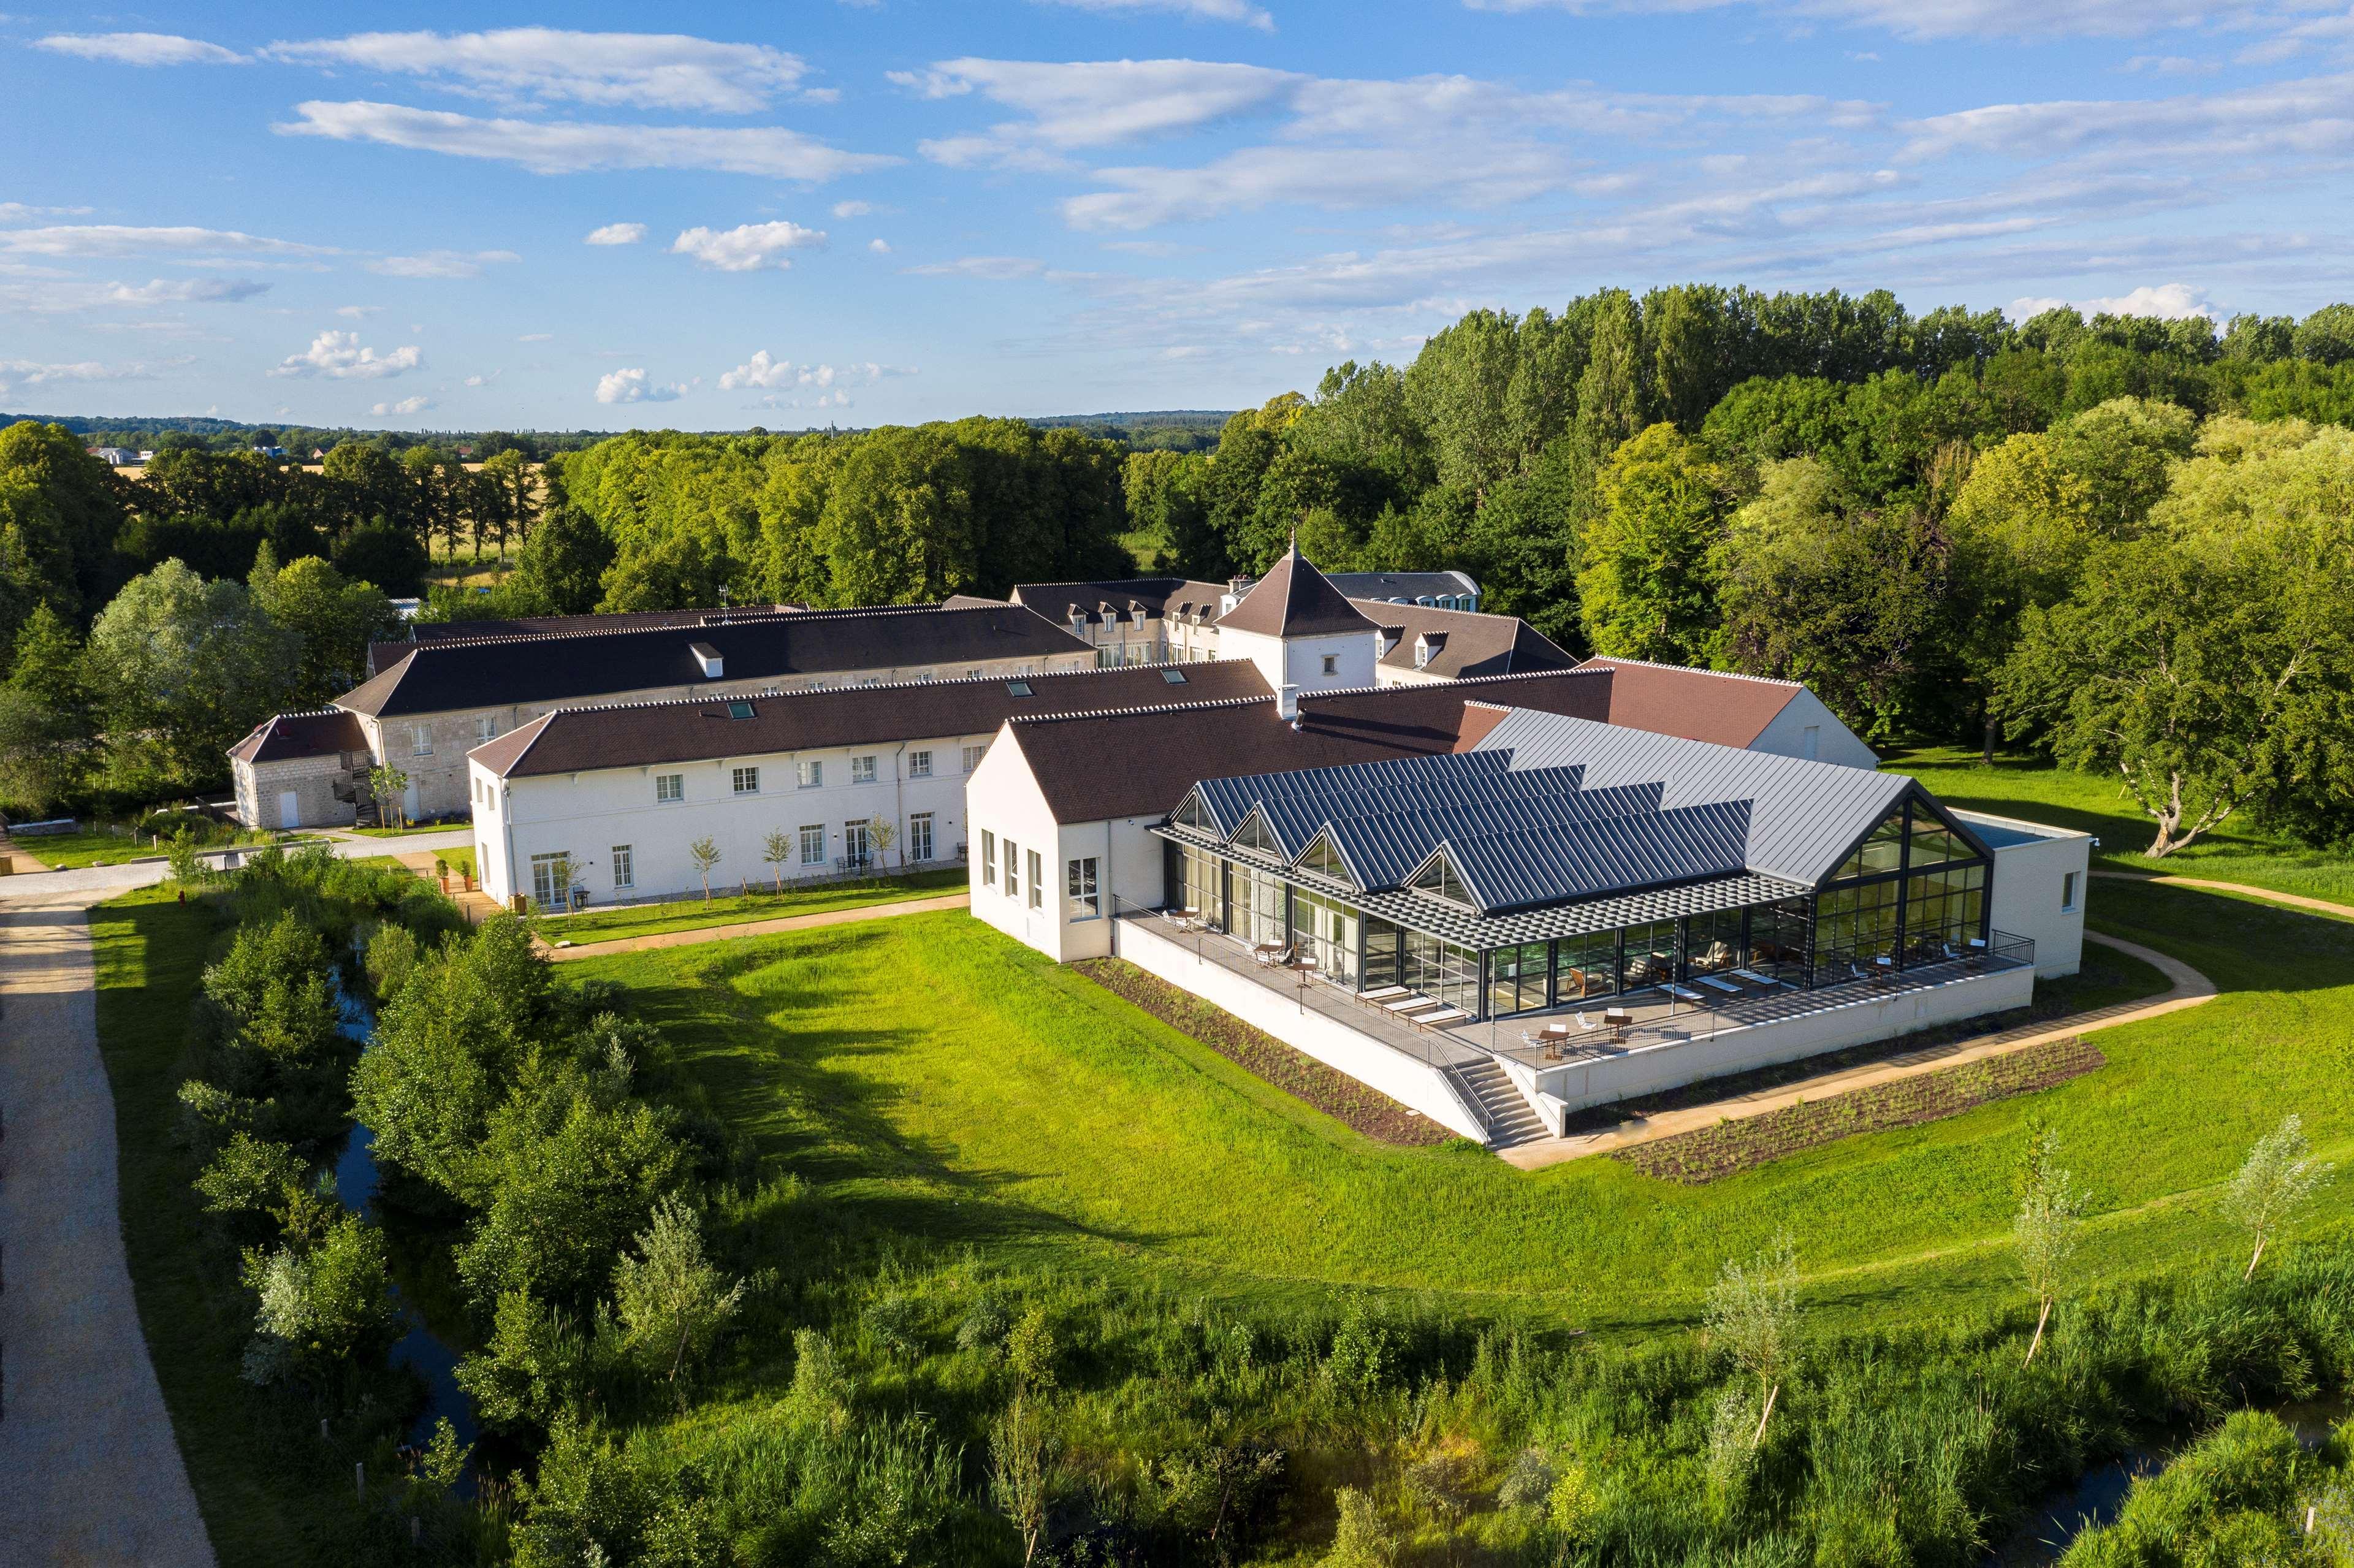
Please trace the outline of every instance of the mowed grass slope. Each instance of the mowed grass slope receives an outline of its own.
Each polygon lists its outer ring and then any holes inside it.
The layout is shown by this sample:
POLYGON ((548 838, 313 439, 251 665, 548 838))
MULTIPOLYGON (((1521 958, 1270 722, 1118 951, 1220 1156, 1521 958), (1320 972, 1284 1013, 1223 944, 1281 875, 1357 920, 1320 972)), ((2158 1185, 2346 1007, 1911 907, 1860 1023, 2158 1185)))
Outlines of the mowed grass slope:
MULTIPOLYGON (((1528 1174, 1465 1150, 1401 1150, 1363 1139, 1089 983, 960 914, 940 914, 586 961, 573 973, 626 982, 730 1127, 751 1139, 774 1172, 799 1172, 842 1221, 878 1244, 960 1246, 1175 1273, 1255 1296, 1350 1286, 1433 1293, 1475 1311, 1520 1311, 1628 1332, 1690 1324, 1722 1261, 1792 1234, 1816 1300, 1833 1316, 1942 1315, 2016 1298, 2008 1245, 2014 1172, 2031 1116, 2047 1117, 2100 1209, 2087 1260, 2104 1277, 2138 1276, 2239 1245, 2213 1200, 2251 1141, 2293 1108, 2344 1171, 2354 1159, 2354 927, 2186 890, 2105 883, 2094 899, 2100 927, 2183 957, 2226 989, 2215 1002, 2098 1035, 2110 1065, 2061 1087, 1923 1127, 1858 1138, 1698 1189, 1656 1181, 1601 1158, 1528 1174)), ((2314 1211, 2317 1224, 2354 1189, 2342 1176, 2314 1211)))
POLYGON ((1935 747, 1893 751, 1883 759, 1884 768, 1915 776, 1940 799, 1959 807, 2022 818, 2087 832, 2100 839, 2095 869, 2239 882, 2276 891, 2354 904, 2354 859, 2339 853, 2305 850, 2261 832, 2244 815, 2236 814, 2215 832, 2158 861, 2142 854, 2154 837, 2154 825, 2114 777, 2082 774, 2032 759, 2003 756, 1988 768, 1976 752, 1935 747))
POLYGON ((537 929, 548 940, 591 944, 652 935, 935 897, 965 890, 969 878, 962 866, 778 890, 763 890, 756 882, 748 894, 718 895, 707 901, 695 897, 661 903, 596 908, 578 914, 546 916, 537 929))

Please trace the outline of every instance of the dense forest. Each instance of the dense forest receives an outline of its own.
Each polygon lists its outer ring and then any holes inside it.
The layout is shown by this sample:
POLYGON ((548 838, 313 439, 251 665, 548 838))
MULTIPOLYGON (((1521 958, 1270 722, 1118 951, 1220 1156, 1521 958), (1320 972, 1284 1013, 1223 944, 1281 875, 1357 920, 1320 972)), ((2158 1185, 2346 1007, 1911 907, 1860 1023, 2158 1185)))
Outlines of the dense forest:
MULTIPOLYGON (((1148 567, 1213 578, 1265 567, 1293 535, 1328 569, 1462 567, 1484 583, 1490 609, 1522 615, 1568 648, 1803 679, 1866 736, 2019 742, 2121 775, 2156 821, 2160 853, 2246 810, 2314 842, 2354 832, 2349 521, 2354 456, 2354 305, 2215 323, 2047 312, 2023 323, 1950 306, 1914 316, 1891 295, 1794 294, 1692 285, 1582 296, 1559 311, 1473 312, 1429 340, 1409 365, 1340 364, 1317 385, 1226 418, 1204 450, 1211 416, 1182 413, 998 419, 792 435, 634 432, 586 444, 485 435, 467 461, 452 445, 341 440, 316 471, 256 453, 246 436, 185 434, 133 482, 81 456, 82 436, 27 422, 0 430, 0 647, 13 651, 0 713, 0 795, 17 800, 203 779, 202 746, 174 740, 169 766, 118 767, 124 750, 148 753, 175 698, 108 690, 81 705, 76 747, 26 747, 62 720, 24 684, 81 635, 101 650, 109 606, 174 561, 213 591, 246 591, 264 547, 273 572, 314 556, 330 599, 356 584, 417 593, 433 549, 516 559, 492 592, 435 592, 428 616, 631 609, 715 603, 885 604, 1148 567)), ((299 694, 258 679, 207 729, 248 723, 299 694)), ((345 669, 362 631, 355 620, 303 661, 314 672, 345 669)))

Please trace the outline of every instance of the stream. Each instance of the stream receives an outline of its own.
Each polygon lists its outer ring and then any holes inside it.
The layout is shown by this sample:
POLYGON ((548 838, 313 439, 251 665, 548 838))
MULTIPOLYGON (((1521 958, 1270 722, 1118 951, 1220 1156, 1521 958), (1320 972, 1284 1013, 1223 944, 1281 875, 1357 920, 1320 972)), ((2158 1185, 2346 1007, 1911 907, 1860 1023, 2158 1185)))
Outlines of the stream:
MULTIPOLYGON (((409 1425, 408 1442, 420 1448, 429 1440, 438 1419, 448 1418, 461 1444, 472 1448, 478 1443, 479 1430, 471 1401, 454 1376, 459 1355, 428 1327, 420 1314, 402 1298, 396 1285, 395 1295, 408 1328, 389 1353, 390 1363, 412 1369, 428 1387, 427 1405, 409 1425)), ((373 1152, 374 1130, 355 1121, 334 1166, 336 1198, 346 1207, 364 1215, 374 1216, 378 1171, 373 1152)), ((365 1044, 372 1039, 376 1019, 366 1001, 340 991, 341 1033, 365 1044)), ((473 1497, 478 1477, 472 1457, 456 1489, 461 1497, 473 1497)))
MULTIPOLYGON (((2084 1531, 2112 1524, 2119 1515, 2134 1481, 2160 1472, 2178 1452, 2178 1445, 2141 1448, 2089 1471, 2073 1485, 2048 1495, 2032 1518, 1985 1560, 1988 1568, 2032 1568, 2056 1563, 2084 1531)), ((2272 1407, 2269 1412, 2291 1427, 2301 1445, 2313 1449, 2327 1440, 2336 1424, 2354 1411, 2354 1399, 2341 1397, 2293 1403, 2272 1407)))

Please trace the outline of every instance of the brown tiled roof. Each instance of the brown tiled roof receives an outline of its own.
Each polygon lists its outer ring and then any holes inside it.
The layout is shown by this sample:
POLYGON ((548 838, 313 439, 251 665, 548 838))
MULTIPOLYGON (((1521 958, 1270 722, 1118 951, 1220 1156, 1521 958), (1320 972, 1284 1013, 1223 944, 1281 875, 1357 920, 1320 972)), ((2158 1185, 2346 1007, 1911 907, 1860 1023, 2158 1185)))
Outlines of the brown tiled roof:
POLYGON ((266 720, 228 751, 233 759, 252 763, 341 754, 370 752, 366 737, 355 715, 343 709, 281 714, 266 720))
POLYGON ((1086 671, 1018 678, 992 677, 559 709, 473 750, 469 758, 504 777, 525 777, 860 745, 889 746, 904 741, 993 735, 1010 716, 1165 705, 1182 699, 1214 700, 1267 696, 1265 681, 1247 660, 1086 671), (747 705, 752 716, 730 717, 730 704, 747 705))
POLYGON ((1630 660, 1598 658, 1587 660, 1581 669, 1606 669, 1613 673, 1608 724, 1743 748, 1748 747, 1804 687, 1797 683, 1630 660))
POLYGON ((1057 821, 1068 823, 1165 814, 1201 778, 1279 771, 1453 751, 1462 745, 1467 703, 1473 699, 1600 721, 1608 709, 1610 675, 1604 672, 1562 671, 1539 674, 1371 688, 1300 696, 1298 726, 1282 719, 1272 697, 1184 705, 1141 711, 1015 719, 1010 729, 1057 821))
POLYGON ((1399 632, 1398 641, 1380 662, 1387 668, 1415 670, 1416 639, 1426 634, 1436 642, 1428 664, 1419 667, 1429 675, 1446 678, 1572 669, 1578 662, 1518 617, 1365 599, 1351 601, 1380 626, 1399 632))
POLYGON ((1090 651, 1066 630, 1020 606, 996 604, 950 609, 928 606, 814 611, 731 619, 726 622, 421 643, 364 684, 336 700, 339 705, 365 715, 388 716, 524 704, 590 702, 631 693, 703 684, 706 679, 690 647, 700 641, 720 651, 727 682, 768 680, 869 669, 934 665, 956 670, 989 660, 1037 658, 1090 651))
POLYGON ((1226 586, 1169 576, 1116 580, 1022 585, 1013 589, 1013 602, 1023 604, 1058 625, 1068 625, 1071 610, 1077 608, 1088 622, 1099 622, 1106 601, 1115 607, 1115 614, 1124 614, 1132 602, 1144 607, 1150 618, 1161 619, 1173 615, 1181 607, 1205 609, 1213 620, 1226 586))
POLYGON ((423 643, 535 634, 594 632, 675 626, 698 626, 724 616, 733 620, 803 611, 803 606, 756 605, 715 609, 693 609, 565 616, 548 616, 438 622, 409 622, 408 637, 369 644, 366 670, 373 676, 398 662, 413 647, 423 643))
POLYGON ((1375 623, 1330 583, 1315 567, 1299 555, 1296 541, 1290 549, 1218 624, 1222 627, 1256 634, 1283 637, 1373 630, 1375 623))

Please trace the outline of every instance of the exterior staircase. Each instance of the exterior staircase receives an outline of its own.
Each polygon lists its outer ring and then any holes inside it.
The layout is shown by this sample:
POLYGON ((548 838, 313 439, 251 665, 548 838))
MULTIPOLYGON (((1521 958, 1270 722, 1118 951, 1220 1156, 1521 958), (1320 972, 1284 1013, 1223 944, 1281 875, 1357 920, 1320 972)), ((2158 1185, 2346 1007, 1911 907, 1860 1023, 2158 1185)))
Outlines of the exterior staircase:
POLYGON ((1449 1072, 1472 1102, 1488 1131, 1489 1147, 1500 1150, 1550 1136, 1538 1113, 1495 1059, 1483 1056, 1477 1063, 1450 1068, 1449 1072))

